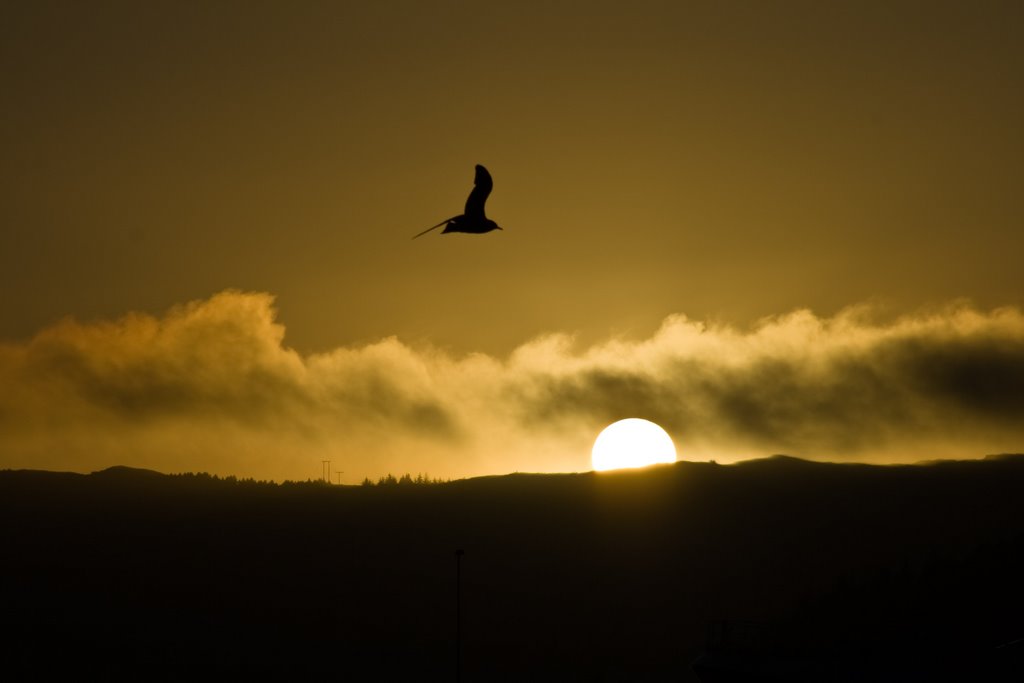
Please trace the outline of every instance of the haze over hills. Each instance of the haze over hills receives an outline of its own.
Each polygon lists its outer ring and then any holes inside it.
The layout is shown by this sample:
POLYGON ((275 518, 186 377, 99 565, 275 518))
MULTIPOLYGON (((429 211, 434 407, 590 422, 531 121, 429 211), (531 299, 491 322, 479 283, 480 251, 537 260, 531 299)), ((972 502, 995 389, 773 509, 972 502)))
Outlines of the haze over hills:
POLYGON ((1024 2, 667 2, 444 2, 35 0, 0 4, 0 142, 0 680, 340 680, 591 681, 1024 681, 1024 454, 958 461, 1024 450, 1024 201, 1024 2), (461 210, 445 229, 486 233, 412 236, 461 210), (678 460, 685 462, 638 471, 582 472, 678 460))
POLYGON ((0 545, 4 552, 0 606, 4 627, 2 670, 8 680, 94 674, 112 679, 189 680, 239 675, 296 680, 333 676, 344 680, 449 679, 454 677, 455 549, 466 550, 462 562, 463 668, 466 680, 695 680, 692 662, 721 644, 720 626, 742 624, 748 636, 732 643, 729 656, 758 663, 767 649, 824 662, 851 661, 850 652, 861 653, 857 666, 888 666, 904 680, 953 680, 991 660, 993 648, 1024 635, 1024 594, 1019 581, 1024 564, 1024 454, 973 461, 942 461, 910 466, 835 465, 778 457, 727 465, 683 462, 644 470, 554 475, 511 474, 429 485, 331 486, 321 483, 273 484, 115 468, 87 475, 33 471, 0 471, 0 545))

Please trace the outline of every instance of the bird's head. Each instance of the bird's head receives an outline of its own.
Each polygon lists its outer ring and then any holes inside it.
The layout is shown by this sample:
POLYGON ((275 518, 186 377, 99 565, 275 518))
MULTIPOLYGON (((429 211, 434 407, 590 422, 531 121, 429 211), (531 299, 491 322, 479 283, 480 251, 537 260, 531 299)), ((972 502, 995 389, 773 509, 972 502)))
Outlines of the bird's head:
POLYGON ((486 222, 489 230, 503 230, 495 221, 488 219, 486 222))

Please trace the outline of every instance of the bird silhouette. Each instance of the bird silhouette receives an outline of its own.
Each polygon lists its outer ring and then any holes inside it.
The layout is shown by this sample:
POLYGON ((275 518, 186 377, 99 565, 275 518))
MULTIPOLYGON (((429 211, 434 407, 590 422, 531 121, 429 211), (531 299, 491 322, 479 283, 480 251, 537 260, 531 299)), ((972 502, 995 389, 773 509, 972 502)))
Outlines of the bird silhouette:
POLYGON ((493 221, 486 217, 484 208, 486 200, 492 190, 493 182, 489 173, 484 166, 477 164, 475 168, 474 187, 466 202, 464 214, 447 219, 416 235, 411 239, 415 239, 441 226, 445 226, 441 233, 458 232, 479 234, 503 229, 493 221))

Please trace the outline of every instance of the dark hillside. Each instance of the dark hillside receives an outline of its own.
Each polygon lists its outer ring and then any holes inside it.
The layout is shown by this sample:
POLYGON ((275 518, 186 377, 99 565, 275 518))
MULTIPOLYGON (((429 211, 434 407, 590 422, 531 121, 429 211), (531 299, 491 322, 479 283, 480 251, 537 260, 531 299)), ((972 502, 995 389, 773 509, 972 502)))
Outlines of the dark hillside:
POLYGON ((454 679, 455 548, 463 548, 463 680, 694 680, 690 664, 706 650, 742 659, 763 651, 832 660, 870 651, 887 663, 912 650, 922 680, 952 680, 1003 643, 1024 635, 1024 456, 1003 456, 984 460, 883 467, 813 463, 781 457, 726 466, 692 463, 615 474, 509 475, 430 485, 342 487, 319 484, 267 484, 116 468, 91 475, 18 471, 0 471, 0 612, 5 632, 0 675, 7 681, 97 675, 108 679, 189 680, 235 676, 281 679, 398 680, 454 679), (721 634, 742 629, 744 637, 721 634))

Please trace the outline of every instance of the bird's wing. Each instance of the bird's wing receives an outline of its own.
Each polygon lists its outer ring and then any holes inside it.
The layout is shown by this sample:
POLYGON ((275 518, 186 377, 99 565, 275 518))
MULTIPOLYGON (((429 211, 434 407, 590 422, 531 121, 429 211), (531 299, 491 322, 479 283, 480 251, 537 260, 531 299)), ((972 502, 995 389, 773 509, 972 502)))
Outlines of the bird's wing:
POLYGON ((435 229, 452 221, 455 217, 451 217, 453 218, 446 219, 414 236, 412 239, 415 239, 435 229))
POLYGON ((471 219, 484 219, 485 215, 484 206, 493 186, 492 178, 486 168, 481 165, 476 165, 474 188, 471 192, 467 200, 465 207, 465 215, 471 219))

